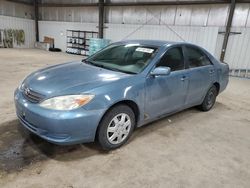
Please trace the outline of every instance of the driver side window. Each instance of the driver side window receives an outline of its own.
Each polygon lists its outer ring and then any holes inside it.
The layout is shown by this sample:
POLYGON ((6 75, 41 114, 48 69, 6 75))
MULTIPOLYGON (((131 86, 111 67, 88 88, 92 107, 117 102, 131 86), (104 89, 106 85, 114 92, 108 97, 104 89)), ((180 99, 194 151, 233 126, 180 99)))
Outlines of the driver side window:
POLYGON ((184 59, 181 47, 175 47, 170 49, 169 49, 157 65, 156 67, 162 66, 171 68, 172 73, 174 71, 183 70, 184 68, 184 59))

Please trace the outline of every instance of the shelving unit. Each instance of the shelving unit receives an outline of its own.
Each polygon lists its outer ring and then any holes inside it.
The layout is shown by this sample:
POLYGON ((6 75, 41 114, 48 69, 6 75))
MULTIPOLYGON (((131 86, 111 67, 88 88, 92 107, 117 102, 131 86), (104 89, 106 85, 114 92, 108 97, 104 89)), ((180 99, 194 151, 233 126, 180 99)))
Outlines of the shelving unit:
POLYGON ((90 38, 97 38, 98 36, 98 32, 90 31, 71 30, 67 30, 67 40, 66 38, 67 47, 66 52, 71 54, 84 55, 88 55, 89 51, 89 42, 90 38))

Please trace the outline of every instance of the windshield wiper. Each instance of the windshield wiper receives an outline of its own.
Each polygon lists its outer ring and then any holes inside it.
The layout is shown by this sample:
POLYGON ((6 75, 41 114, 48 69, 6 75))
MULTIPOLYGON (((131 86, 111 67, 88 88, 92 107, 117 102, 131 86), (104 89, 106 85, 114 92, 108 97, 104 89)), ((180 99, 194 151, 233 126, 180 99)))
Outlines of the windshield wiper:
POLYGON ((97 64, 92 61, 84 59, 84 60, 81 61, 84 62, 87 64, 88 64, 98 67, 104 68, 104 66, 99 64, 97 64))
POLYGON ((128 71, 122 70, 117 68, 109 67, 102 67, 104 68, 118 72, 121 72, 129 74, 136 74, 136 73, 128 71))
POLYGON ((84 60, 81 61, 84 62, 87 64, 88 64, 98 67, 106 69, 111 70, 118 72, 121 72, 129 74, 136 74, 136 73, 128 71, 117 69, 119 68, 116 68, 105 66, 104 65, 95 63, 92 61, 84 59, 84 60))

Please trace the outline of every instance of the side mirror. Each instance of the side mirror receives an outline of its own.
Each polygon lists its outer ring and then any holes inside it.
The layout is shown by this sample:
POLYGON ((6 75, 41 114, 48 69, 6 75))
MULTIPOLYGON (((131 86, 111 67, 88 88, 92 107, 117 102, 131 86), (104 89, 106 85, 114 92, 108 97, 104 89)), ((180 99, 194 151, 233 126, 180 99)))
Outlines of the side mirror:
POLYGON ((155 76, 166 76, 170 74, 171 70, 169 67, 156 67, 150 74, 150 75, 155 76))

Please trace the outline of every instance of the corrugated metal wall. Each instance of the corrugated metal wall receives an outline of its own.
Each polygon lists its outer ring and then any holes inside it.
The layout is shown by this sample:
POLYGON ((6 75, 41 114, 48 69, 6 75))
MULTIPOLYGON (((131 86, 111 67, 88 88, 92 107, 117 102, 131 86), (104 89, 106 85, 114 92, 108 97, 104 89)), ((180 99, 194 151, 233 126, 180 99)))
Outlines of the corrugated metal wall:
MULTIPOLYGON (((224 35, 217 32, 225 32, 225 27, 229 11, 229 5, 223 4, 217 4, 215 5, 194 5, 162 6, 110 7, 105 7, 105 26, 107 27, 104 32, 106 37, 115 41, 127 38, 129 39, 133 38, 148 39, 159 39, 179 41, 181 39, 165 25, 167 25, 179 34, 187 41, 200 45, 207 49, 219 59, 220 56, 224 35), (131 32, 132 34, 128 36, 131 32)), ((245 3, 243 4, 236 4, 236 6, 232 26, 236 28, 234 31, 239 31, 243 33, 240 35, 230 35, 225 60, 233 70, 240 69, 248 69, 250 70, 248 45, 250 42, 250 18, 250 4, 245 3)), ((97 31, 98 13, 98 9, 94 7, 69 8, 57 7, 50 8, 46 7, 40 8, 40 19, 53 21, 82 22, 82 29, 84 29, 85 23, 94 23, 97 25, 93 26, 93 30, 97 31)), ((111 2, 125 2, 122 0, 111 0, 111 2)), ((88 2, 98 2, 95 0, 88 0, 88 2)), ((131 0, 131 2, 139 1, 141 0, 131 0)), ((70 23, 65 24, 65 29, 70 23)), ((54 0, 54 4, 59 2, 54 0)), ((64 3, 70 3, 70 1, 64 3)), ((75 3, 80 1, 74 1, 75 3)))
POLYGON ((34 16, 34 10, 33 6, 26 5, 18 3, 8 2, 9 1, 0 0, 0 29, 23 29, 25 33, 25 44, 21 46, 13 46, 18 48, 22 47, 23 48, 32 48, 34 47, 35 37, 35 24, 34 20, 32 20, 34 16))
MULTIPOLYGON (((215 54, 215 50, 218 32, 218 27, 199 27, 195 26, 191 27, 187 26, 171 26, 171 29, 165 26, 155 25, 149 25, 139 26, 135 24, 106 24, 105 26, 104 37, 112 40, 113 42, 121 40, 132 39, 156 39, 176 41, 181 41, 183 40, 177 36, 180 35, 186 41, 197 44, 204 47, 213 54, 215 54), (172 28, 177 34, 171 31, 172 28)), ((65 22, 43 21, 39 21, 40 35, 40 40, 42 41, 44 36, 47 36, 55 38, 55 46, 62 49, 64 52, 66 49, 66 30, 69 29, 83 30, 92 31, 97 31, 97 25, 93 23, 85 23, 65 22)))
MULTIPOLYGON (((109 38, 115 41, 123 39, 133 39, 137 38, 144 39, 160 39, 177 41, 182 40, 170 29, 172 29, 184 38, 185 40, 202 46, 219 58, 221 50, 225 29, 225 27, 229 11, 229 5, 223 4, 217 4, 215 5, 194 5, 162 6, 110 7, 105 7, 105 29, 104 33, 106 38, 109 38), (219 35, 218 31, 223 33, 219 35)), ((65 50, 66 46, 66 30, 71 29, 88 30, 97 31, 98 19, 98 7, 41 7, 39 10, 39 16, 42 21, 39 22, 40 40, 45 36, 50 36, 55 38, 56 46, 65 50)), ((250 4, 236 4, 236 6, 232 24, 233 30, 242 33, 236 35, 230 34, 225 60, 233 70, 232 72, 238 75, 246 69, 250 69, 249 42, 250 44, 250 4)), ((31 6, 13 3, 4 1, 0 1, 0 14, 25 18, 32 19, 34 14, 33 7, 31 6)), ((26 28, 27 38, 31 38, 27 46, 33 46, 34 34, 34 27, 33 23, 22 20, 20 25, 16 24, 20 21, 11 19, 7 19, 3 22, 11 28, 17 26, 26 28)), ((95 3, 99 0, 67 0, 63 1, 55 0, 41 0, 45 3, 95 3)), ((152 1, 154 0, 126 0, 126 2, 133 2, 152 1)), ((110 2, 124 2, 124 0, 110 0, 110 2)), ((3 19, 0 19, 0 27, 2 27, 3 19)))
POLYGON ((137 25, 131 24, 106 24, 107 28, 106 28, 104 33, 106 38, 112 39, 112 41, 116 41, 128 39, 153 39, 158 40, 179 41, 183 41, 182 39, 189 42, 199 45, 205 48, 213 54, 215 54, 215 50, 218 32, 218 27, 209 27, 187 26, 168 26, 170 27, 159 25, 145 25, 141 27, 137 25))
POLYGON ((24 18, 29 19, 33 19, 34 17, 34 10, 33 6, 31 6, 23 4, 10 2, 2 0, 0 0, 0 15, 2 15, 16 17, 24 18))
POLYGON ((250 28, 234 28, 231 30, 235 32, 235 34, 231 34, 229 38, 227 50, 225 57, 225 61, 229 64, 231 70, 232 70, 231 74, 235 76, 248 77, 250 77, 250 28))
MULTIPOLYGON (((173 25, 198 26, 216 26, 225 27, 227 19, 229 10, 229 5, 225 4, 218 4, 214 5, 189 5, 167 6, 140 6, 132 7, 128 6, 124 7, 105 7, 105 23, 128 24, 141 24, 146 22, 149 25, 162 25, 166 24, 173 25), (151 19, 153 14, 158 19, 151 19)), ((77 22, 98 23, 98 8, 96 7, 41 7, 39 14, 41 20, 46 21, 62 21, 77 22)), ((249 13, 250 9, 250 5, 248 2, 243 4, 237 4, 235 10, 232 26, 237 27, 250 27, 250 18, 249 13)), ((92 0, 90 0, 86 2, 95 2, 92 0)))
POLYGON ((62 49, 64 51, 66 51, 66 31, 69 29, 75 30, 94 31, 98 31, 97 26, 95 23, 86 23, 68 22, 64 22, 46 21, 39 21, 39 23, 40 41, 43 41, 45 35, 46 36, 54 38, 55 42, 55 47, 62 49))
POLYGON ((35 32, 34 34, 35 28, 35 24, 34 20, 19 18, 15 17, 3 16, 0 15, 0 29, 23 29, 25 33, 25 44, 21 46, 14 46, 16 47, 28 48, 32 48, 34 47, 35 37, 35 32))
MULTIPOLYGON (((164 6, 140 6, 132 7, 128 6, 124 7, 105 7, 105 23, 130 24, 141 24, 146 22, 150 25, 161 25, 166 23, 170 25, 201 26, 225 26, 228 13, 228 5, 223 4, 221 5, 194 5, 164 6), (156 16, 158 19, 151 19, 152 15, 156 16)), ((98 7, 80 7, 76 8, 68 7, 41 7, 39 15, 40 19, 46 21, 64 21, 77 22, 98 23, 98 7)))

